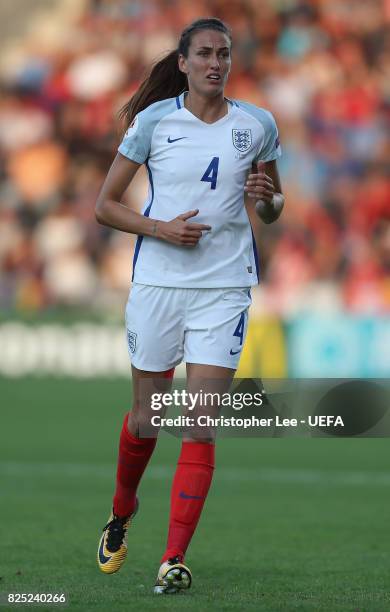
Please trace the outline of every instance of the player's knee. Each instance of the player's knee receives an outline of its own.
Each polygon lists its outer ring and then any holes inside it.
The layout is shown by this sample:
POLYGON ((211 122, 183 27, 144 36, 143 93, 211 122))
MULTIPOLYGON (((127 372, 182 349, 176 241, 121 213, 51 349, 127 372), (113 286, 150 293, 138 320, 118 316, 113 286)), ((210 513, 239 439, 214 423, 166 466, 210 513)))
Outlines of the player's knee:
POLYGON ((134 436, 139 438, 151 436, 152 433, 156 433, 155 430, 151 422, 150 415, 145 412, 141 410, 133 410, 129 413, 128 424, 128 429, 130 433, 134 436))

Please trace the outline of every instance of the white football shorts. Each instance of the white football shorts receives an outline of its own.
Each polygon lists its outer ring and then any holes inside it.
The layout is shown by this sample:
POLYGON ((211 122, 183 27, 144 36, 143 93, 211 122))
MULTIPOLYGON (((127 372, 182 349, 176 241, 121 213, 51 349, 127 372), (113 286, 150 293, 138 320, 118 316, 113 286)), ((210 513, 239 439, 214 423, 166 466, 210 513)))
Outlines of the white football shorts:
POLYGON ((139 369, 147 371, 167 371, 182 362, 213 365, 236 369, 244 343, 248 321, 248 310, 251 303, 250 288, 230 288, 204 289, 160 287, 133 283, 126 308, 127 345, 132 364, 139 369))

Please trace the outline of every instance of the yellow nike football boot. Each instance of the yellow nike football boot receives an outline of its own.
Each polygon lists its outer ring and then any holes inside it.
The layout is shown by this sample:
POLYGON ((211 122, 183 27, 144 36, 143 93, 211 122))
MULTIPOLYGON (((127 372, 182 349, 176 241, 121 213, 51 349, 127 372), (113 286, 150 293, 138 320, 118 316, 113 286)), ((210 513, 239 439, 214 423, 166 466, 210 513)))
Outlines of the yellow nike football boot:
POLYGON ((180 562, 180 557, 169 559, 162 564, 159 570, 154 590, 154 594, 173 594, 186 589, 190 588, 192 581, 192 576, 191 572, 187 566, 180 562))
POLYGON ((137 498, 134 513, 126 517, 118 517, 112 512, 109 518, 108 522, 104 528, 99 544, 97 557, 98 565, 101 571, 107 574, 115 573, 120 569, 124 562, 127 554, 127 546, 128 530, 135 515, 138 509, 138 500, 137 498))

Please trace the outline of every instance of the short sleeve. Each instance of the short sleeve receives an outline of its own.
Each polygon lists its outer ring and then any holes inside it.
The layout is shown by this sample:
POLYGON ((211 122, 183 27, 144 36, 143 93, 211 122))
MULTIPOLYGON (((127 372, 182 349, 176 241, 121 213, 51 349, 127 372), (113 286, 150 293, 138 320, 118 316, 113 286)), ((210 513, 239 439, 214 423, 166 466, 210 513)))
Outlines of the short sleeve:
POLYGON ((149 156, 151 144, 151 130, 148 129, 147 122, 147 114, 141 111, 133 120, 126 132, 120 145, 117 150, 123 155, 136 163, 143 164, 149 156))
POLYGON ((264 130, 264 140, 261 147, 258 151, 254 160, 257 164, 258 161, 271 161, 281 157, 281 149, 277 126, 273 115, 268 111, 262 109, 262 115, 261 120, 264 130))

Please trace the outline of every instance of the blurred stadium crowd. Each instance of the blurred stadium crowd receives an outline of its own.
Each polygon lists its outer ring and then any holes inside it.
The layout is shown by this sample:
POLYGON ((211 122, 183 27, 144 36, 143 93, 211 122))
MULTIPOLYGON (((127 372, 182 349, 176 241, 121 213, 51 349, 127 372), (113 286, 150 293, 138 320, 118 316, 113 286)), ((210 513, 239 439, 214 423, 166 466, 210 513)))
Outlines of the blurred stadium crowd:
MULTIPOLYGON (((280 168, 288 204, 279 223, 264 227, 253 218, 264 282, 256 295, 257 308, 287 316, 310 309, 382 314, 390 311, 390 150, 388 135, 390 112, 390 2, 384 0, 198 0, 194 4, 177 0, 95 0, 88 3, 76 23, 59 25, 57 37, 28 37, 19 43, 17 57, 2 64, 0 115, 0 308, 38 311, 63 305, 111 310, 123 305, 130 283, 133 241, 129 236, 97 225, 94 216, 94 202, 121 136, 115 114, 135 90, 150 62, 176 46, 177 36, 187 23, 201 16, 218 16, 233 28, 234 60, 227 95, 269 108, 277 118, 283 150, 280 168)), ((146 175, 141 172, 126 196, 127 202, 139 210, 146 193, 146 175)))

